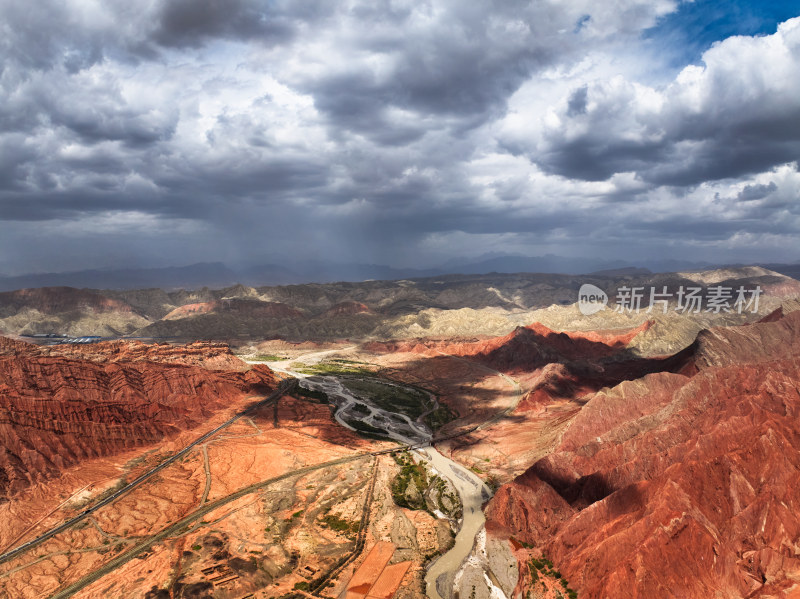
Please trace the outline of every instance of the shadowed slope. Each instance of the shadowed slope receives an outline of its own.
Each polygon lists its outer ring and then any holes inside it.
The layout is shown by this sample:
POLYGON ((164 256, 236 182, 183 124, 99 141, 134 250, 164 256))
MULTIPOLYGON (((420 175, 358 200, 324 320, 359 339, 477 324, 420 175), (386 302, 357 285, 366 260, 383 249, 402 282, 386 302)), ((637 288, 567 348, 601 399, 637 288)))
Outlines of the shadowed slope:
MULTIPOLYGON (((0 496, 8 496, 36 481, 56 474, 65 468, 87 458, 113 454, 127 448, 148 444, 201 423, 215 411, 249 395, 268 393, 277 384, 273 375, 264 365, 249 369, 210 370, 197 365, 166 363, 167 354, 180 354, 181 348, 150 349, 149 360, 141 344, 132 344, 131 354, 125 357, 126 343, 100 344, 84 351, 86 359, 75 358, 83 352, 72 347, 61 348, 72 357, 58 356, 59 347, 43 348, 3 339, 0 360, 0 496)), ((239 361, 229 353, 223 362, 220 348, 206 348, 208 361, 218 366, 239 361)), ((203 363, 202 350, 191 348, 186 353, 198 364, 203 363)))
MULTIPOLYGON (((792 313, 777 321, 707 331, 700 335, 681 373, 657 372, 595 393, 564 432, 554 451, 496 494, 487 508, 488 528, 495 536, 513 535, 534 547, 532 555, 546 554, 583 597, 704 597, 708 596, 771 597, 796 587, 800 564, 794 549, 800 530, 800 313, 792 313)), ((521 576, 519 590, 525 590, 528 578, 521 576)))

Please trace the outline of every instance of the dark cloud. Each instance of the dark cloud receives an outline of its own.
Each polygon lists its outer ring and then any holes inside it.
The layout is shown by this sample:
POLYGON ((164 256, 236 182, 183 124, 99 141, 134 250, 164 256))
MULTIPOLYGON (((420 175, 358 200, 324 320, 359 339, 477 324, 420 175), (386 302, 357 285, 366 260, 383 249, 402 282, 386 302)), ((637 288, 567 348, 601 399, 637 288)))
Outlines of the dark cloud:
POLYGON ((766 171, 777 165, 789 162, 800 154, 800 140, 790 144, 771 143, 768 139, 747 142, 739 138, 730 138, 721 135, 720 139, 705 141, 685 149, 676 144, 671 147, 671 161, 655 162, 646 166, 643 176, 655 185, 692 186, 707 181, 742 177, 766 171))
MULTIPOLYGON (((2 19, 0 42, 3 58, 3 77, 16 75, 11 70, 15 64, 25 68, 38 69, 47 69, 63 57, 71 64, 88 64, 98 59, 98 46, 85 38, 79 43, 74 42, 69 31, 69 26, 73 20, 67 7, 60 3, 45 0, 28 5, 22 3, 7 1, 0 4, 0 19, 2 19)), ((83 37, 81 31, 75 37, 83 37)))
MULTIPOLYGON (((0 190, 7 191, 22 190, 27 172, 26 165, 37 156, 32 148, 23 146, 24 138, 19 134, 3 136, 0 140, 0 190)), ((0 206, 4 207, 5 202, 1 201, 0 206)))
POLYGON ((786 234, 791 235, 796 234, 796 227, 789 223, 765 221, 757 218, 733 219, 703 219, 675 216, 655 222, 632 223, 631 228, 632 232, 638 231, 644 231, 652 235, 656 235, 678 239, 690 239, 694 241, 721 241, 730 239, 732 235, 739 233, 760 234, 768 233, 774 235, 786 234))
POLYGON ((182 210, 176 210, 176 202, 159 199, 149 198, 144 194, 132 196, 127 194, 116 194, 118 187, 94 189, 89 185, 85 185, 80 191, 68 192, 60 192, 55 189, 38 192, 36 202, 31 202, 29 196, 18 192, 5 195, 3 203, 3 221, 47 221, 63 219, 73 219, 88 215, 110 212, 140 211, 167 216, 174 216, 182 210), (114 198, 110 200, 110 191, 114 198))
POLYGON ((737 198, 739 201, 752 202, 750 201, 760 200, 777 191, 777 186, 773 181, 768 184, 758 184, 748 185, 738 194, 737 198))
POLYGON ((183 46, 198 47, 210 39, 223 38, 242 40, 254 39, 264 43, 285 43, 293 37, 295 29, 292 21, 279 11, 274 9, 275 5, 269 2, 256 2, 249 0, 169 0, 163 2, 156 16, 156 24, 151 35, 152 39, 160 45, 179 47, 183 46))
POLYGON ((650 170, 654 164, 661 164, 670 148, 664 142, 646 143, 616 138, 598 133, 563 143, 540 155, 539 162, 549 170, 563 176, 590 181, 604 181, 616 173, 633 171, 638 172, 650 170))
MULTIPOLYGON (((547 171, 568 177, 590 181, 606 180, 616 173, 637 172, 641 178, 654 185, 691 186, 707 181, 742 177, 762 172, 797 159, 800 155, 800 115, 794 106, 787 106, 784 114, 767 122, 758 115, 743 111, 737 124, 726 117, 716 119, 706 114, 704 125, 693 128, 680 122, 680 129, 670 129, 674 124, 668 121, 663 124, 660 135, 631 135, 615 118, 593 122, 582 135, 568 139, 556 139, 542 152, 530 156, 525 147, 512 143, 506 145, 511 152, 528 155, 547 171)), ((577 117, 583 115, 575 109, 572 95, 566 116, 577 117)))
POLYGON ((152 121, 148 122, 147 115, 138 114, 134 111, 118 110, 105 111, 89 109, 77 112, 50 112, 51 123, 56 126, 63 126, 79 136, 84 143, 92 144, 104 141, 120 141, 131 147, 145 147, 160 141, 166 141, 173 135, 177 124, 176 119, 161 115, 152 121))
MULTIPOLYGON (((266 164, 250 164, 234 161, 228 161, 206 165, 201 171, 196 164, 193 169, 171 170, 170 174, 162 177, 154 177, 154 181, 163 188, 174 193, 183 192, 190 192, 232 200, 260 197, 273 201, 316 192, 323 189, 327 181, 327 170, 324 166, 305 161, 285 159, 274 159, 266 164)), ((187 206, 191 212, 193 206, 187 206)))
POLYGON ((570 96, 567 105, 567 115, 573 117, 586 114, 587 109, 588 85, 583 85, 573 92, 570 96))
POLYGON ((619 248, 620 231, 644 253, 660 253, 679 237, 720 246, 738 235, 769 235, 797 241, 800 173, 786 165, 800 156, 800 114, 796 33, 787 25, 777 37, 728 40, 707 53, 705 67, 657 85, 640 82, 632 75, 611 75, 595 65, 631 61, 642 31, 669 9, 669 3, 621 0, 612 12, 586 0, 552 4, 537 2, 380 1, 351 3, 270 1, 160 0, 142 5, 115 0, 90 6, 77 0, 22 3, 0 0, 0 251, 19 270, 90 266, 111 260, 171 263, 243 259, 268 262, 273 254, 393 263, 445 259, 462 252, 502 251, 507 242, 518 252, 557 252, 561 245, 576 254, 596 243, 619 248))
POLYGON ((397 143, 416 139, 431 125, 424 120, 430 116, 459 119, 439 124, 470 128, 480 125, 495 111, 502 108, 505 101, 534 70, 552 61, 553 50, 546 39, 538 39, 535 32, 513 33, 502 40, 500 29, 512 22, 499 9, 490 17, 489 11, 468 10, 440 17, 448 21, 439 28, 415 29, 409 13, 394 15, 390 31, 365 36, 352 51, 355 59, 352 64, 334 65, 331 73, 309 78, 299 75, 299 88, 313 95, 317 108, 327 115, 334 130, 347 129, 370 136, 380 143, 397 143), (419 119, 419 125, 399 124, 390 116, 393 108, 413 112, 419 119), (384 58, 386 66, 373 71, 358 58, 365 55, 384 58), (405 35, 397 35, 395 27, 405 28, 405 35))
MULTIPOLYGON (((588 26, 592 16, 581 13, 579 4, 556 12, 541 3, 517 1, 485 3, 444 2, 397 9, 389 1, 337 14, 339 28, 325 32, 342 43, 341 55, 321 59, 331 69, 308 76, 302 72, 297 73, 294 81, 298 88, 313 95, 317 108, 327 116, 334 134, 344 129, 368 136, 379 143, 397 143, 417 139, 423 129, 447 127, 453 134, 460 135, 501 115, 508 98, 537 71, 570 59, 581 47, 580 29, 573 31, 575 21, 588 26), (398 123, 392 116, 392 109, 412 112, 420 119, 420 128, 398 123), (343 31, 349 34, 340 40, 343 31)), ((651 6, 634 1, 622 4, 615 25, 627 27, 650 21, 655 13, 651 6)), ((602 39, 610 33, 599 25, 593 34, 602 39)))

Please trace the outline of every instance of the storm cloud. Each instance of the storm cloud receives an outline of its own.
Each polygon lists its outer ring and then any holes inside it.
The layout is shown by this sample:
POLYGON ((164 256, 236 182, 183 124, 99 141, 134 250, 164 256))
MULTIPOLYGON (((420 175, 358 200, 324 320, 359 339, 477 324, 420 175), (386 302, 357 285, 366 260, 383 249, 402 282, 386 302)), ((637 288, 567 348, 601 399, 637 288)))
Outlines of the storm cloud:
POLYGON ((611 9, 587 0, 466 3, 453 0, 352 2, 164 0, 142 3, 43 0, 32 5, 0 0, 0 269, 11 273, 116 266, 164 266, 211 260, 268 264, 289 257, 421 266, 491 252, 546 254, 696 258, 711 260, 798 260, 800 235, 800 17, 776 25, 768 34, 729 36, 706 48, 695 63, 675 68, 668 35, 659 41, 658 24, 681 13, 680 1, 620 0, 611 9))

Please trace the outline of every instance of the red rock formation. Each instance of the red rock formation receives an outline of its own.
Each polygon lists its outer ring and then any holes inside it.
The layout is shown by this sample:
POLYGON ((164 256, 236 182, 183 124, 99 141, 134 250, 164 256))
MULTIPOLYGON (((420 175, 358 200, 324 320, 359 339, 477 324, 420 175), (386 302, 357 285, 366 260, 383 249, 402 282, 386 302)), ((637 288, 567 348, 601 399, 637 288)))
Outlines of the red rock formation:
POLYGON ((518 328, 506 336, 478 341, 451 342, 418 340, 367 344, 372 351, 407 351, 432 356, 446 354, 480 362, 523 381, 526 392, 516 411, 522 413, 541 409, 556 399, 572 399, 586 396, 602 388, 616 385, 623 381, 636 379, 649 373, 663 371, 677 371, 685 367, 688 354, 684 352, 664 358, 639 358, 627 350, 627 345, 639 334, 649 329, 651 323, 647 321, 636 328, 620 331, 556 332, 538 323, 518 328))
POLYGON ((0 336, 0 355, 23 355, 38 354, 38 348, 33 344, 5 337, 0 336))
POLYGON ((738 363, 751 363, 793 358, 800 355, 800 312, 792 312, 782 318, 769 322, 753 324, 741 327, 717 328, 703 331, 698 335, 695 362, 699 369, 738 363))
POLYGON ((638 327, 622 331, 582 331, 556 332, 539 323, 517 328, 507 335, 488 339, 461 341, 446 340, 440 341, 419 339, 407 341, 373 342, 364 345, 366 349, 376 352, 410 352, 430 355, 445 354, 470 358, 506 372, 530 372, 551 363, 602 358, 622 352, 634 337, 650 328, 651 322, 647 321, 638 327))
MULTIPOLYGON (((258 366, 245 372, 238 370, 209 370, 196 365, 171 363, 166 347, 143 349, 142 344, 108 343, 86 348, 85 355, 93 360, 56 355, 59 348, 41 348, 2 339, 0 357, 0 496, 9 496, 34 481, 54 475, 64 468, 88 458, 112 454, 128 448, 155 442, 179 431, 196 426, 217 410, 250 395, 263 396, 275 388, 276 380, 269 368, 258 366), (126 351, 133 359, 125 359, 126 351), (103 348, 110 353, 103 357, 103 348)), ((189 346, 190 362, 203 363, 196 346, 189 346)), ((61 348, 65 353, 80 354, 78 348, 61 348)), ((181 348, 169 348, 169 352, 179 353, 181 348)), ((207 360, 214 362, 213 350, 207 360)))
POLYGON ((321 316, 326 318, 340 316, 346 316, 371 312, 368 306, 362 303, 354 301, 346 301, 337 304, 325 311, 321 316))
POLYGON ((785 313, 782 305, 775 310, 771 312, 759 320, 758 322, 774 322, 782 319, 785 313))
POLYGON ((504 372, 528 372, 554 362, 593 360, 621 353, 635 336, 649 328, 650 323, 646 322, 637 328, 620 333, 606 332, 556 332, 538 323, 518 328, 507 336, 473 344, 447 346, 446 353, 472 357, 504 372))
MULTIPOLYGON (((500 537, 512 535, 533 547, 528 553, 547 556, 584 598, 699 597, 787 597, 800 590, 800 417, 800 313, 792 313, 777 321, 704 331, 691 349, 693 366, 680 373, 656 372, 594 394, 565 431, 553 452, 512 482, 500 488, 487 507, 487 530, 500 537)), ((525 593, 530 578, 523 576, 517 591, 525 593)))
POLYGON ((188 344, 172 345, 165 343, 150 344, 137 341, 111 341, 85 345, 63 344, 39 348, 39 354, 79 359, 86 359, 96 362, 106 363, 121 362, 139 362, 143 361, 197 366, 211 370, 243 371, 251 369, 248 365, 233 354, 226 343, 206 341, 196 341, 188 344))
POLYGON ((210 302, 191 303, 180 306, 170 312, 163 317, 164 320, 172 320, 189 317, 201 314, 211 313, 217 309, 219 303, 215 301, 210 302))
POLYGON ((247 317, 270 318, 303 318, 303 313, 284 303, 262 301, 253 299, 231 298, 209 302, 188 304, 175 309, 165 316, 163 320, 175 320, 217 313, 233 313, 247 317))

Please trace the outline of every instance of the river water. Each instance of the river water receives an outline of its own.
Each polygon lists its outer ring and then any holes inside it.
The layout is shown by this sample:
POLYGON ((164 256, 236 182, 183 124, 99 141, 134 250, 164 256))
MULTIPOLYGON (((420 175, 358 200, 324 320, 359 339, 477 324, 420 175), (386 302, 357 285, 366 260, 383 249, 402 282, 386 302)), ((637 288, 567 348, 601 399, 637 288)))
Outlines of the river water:
MULTIPOLYGON (((472 549, 476 536, 486 520, 480 506, 491 497, 491 491, 476 474, 438 452, 432 445, 414 450, 414 454, 440 476, 448 480, 459 495, 463 506, 463 518, 453 547, 434 561, 429 568, 425 578, 427 595, 430 599, 451 599, 455 575, 472 549)), ((431 430, 419 420, 413 420, 404 414, 388 411, 351 393, 336 376, 309 375, 289 370, 289 363, 268 363, 272 369, 296 377, 301 387, 311 390, 324 392, 337 407, 334 417, 343 426, 355 430, 350 422, 359 421, 385 431, 388 436, 399 443, 413 445, 429 444, 432 438, 431 430)))

